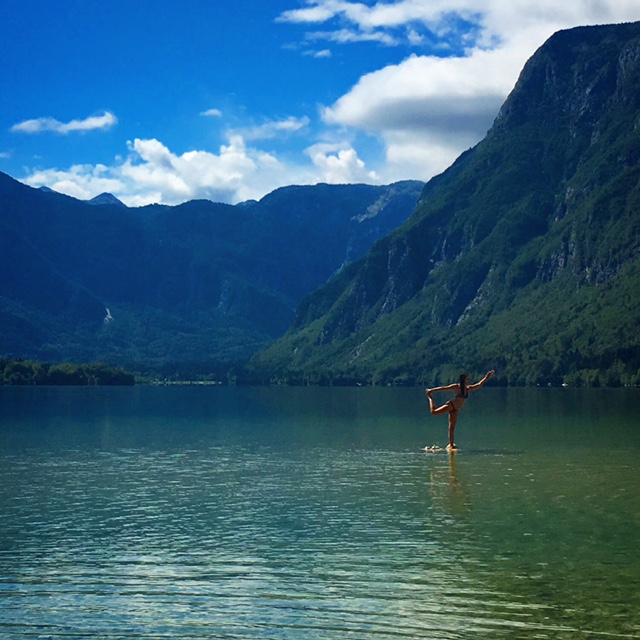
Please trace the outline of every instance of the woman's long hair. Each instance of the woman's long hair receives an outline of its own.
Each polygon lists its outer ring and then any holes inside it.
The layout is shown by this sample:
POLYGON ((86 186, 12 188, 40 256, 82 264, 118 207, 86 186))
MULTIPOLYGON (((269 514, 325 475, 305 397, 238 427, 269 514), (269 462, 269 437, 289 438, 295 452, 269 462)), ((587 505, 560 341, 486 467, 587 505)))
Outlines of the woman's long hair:
POLYGON ((466 398, 468 397, 468 391, 466 386, 467 374, 468 373, 462 373, 460 376, 459 382, 460 386, 460 393, 461 397, 466 398))

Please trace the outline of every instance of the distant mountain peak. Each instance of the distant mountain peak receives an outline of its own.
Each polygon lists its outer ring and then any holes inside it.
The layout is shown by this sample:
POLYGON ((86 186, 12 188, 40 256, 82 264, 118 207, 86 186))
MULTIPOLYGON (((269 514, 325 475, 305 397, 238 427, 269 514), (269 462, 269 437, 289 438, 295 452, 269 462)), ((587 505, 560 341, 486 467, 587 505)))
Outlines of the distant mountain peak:
POLYGON ((97 205, 114 205, 122 207, 126 207, 126 205, 115 196, 110 193, 104 192, 93 198, 87 201, 88 204, 97 205))

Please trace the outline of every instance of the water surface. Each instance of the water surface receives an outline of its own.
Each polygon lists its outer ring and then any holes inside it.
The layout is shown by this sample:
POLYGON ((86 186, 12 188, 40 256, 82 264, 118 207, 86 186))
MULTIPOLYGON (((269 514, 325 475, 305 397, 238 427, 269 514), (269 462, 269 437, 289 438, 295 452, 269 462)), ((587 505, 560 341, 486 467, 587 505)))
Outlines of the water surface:
POLYGON ((461 413, 456 436, 461 449, 456 455, 424 453, 424 445, 446 444, 446 418, 429 416, 421 389, 270 389, 202 387, 139 387, 118 389, 0 388, 0 638, 431 638, 640 638, 640 589, 639 392, 635 390, 484 389, 473 396, 461 413))

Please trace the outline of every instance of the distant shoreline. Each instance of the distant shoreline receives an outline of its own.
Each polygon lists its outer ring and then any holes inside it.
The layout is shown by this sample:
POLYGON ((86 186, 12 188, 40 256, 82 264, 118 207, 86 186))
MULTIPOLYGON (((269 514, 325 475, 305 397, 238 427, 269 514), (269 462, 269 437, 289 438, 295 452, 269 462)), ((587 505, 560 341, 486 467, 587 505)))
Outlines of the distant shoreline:
POLYGON ((132 386, 136 384, 135 375, 120 368, 103 363, 90 363, 86 364, 60 363, 55 364, 20 359, 0 358, 0 386, 132 386))

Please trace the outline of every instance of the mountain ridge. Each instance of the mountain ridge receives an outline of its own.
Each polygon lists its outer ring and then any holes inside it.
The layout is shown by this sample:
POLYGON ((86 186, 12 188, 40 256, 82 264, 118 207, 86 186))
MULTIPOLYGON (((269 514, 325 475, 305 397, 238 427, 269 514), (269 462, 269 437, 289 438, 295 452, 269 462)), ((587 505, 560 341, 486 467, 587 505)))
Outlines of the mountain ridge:
POLYGON ((258 201, 235 206, 199 200, 172 207, 164 205, 130 208, 111 197, 99 197, 99 204, 79 200, 48 190, 34 189, 0 173, 0 354, 31 359, 90 361, 100 359, 115 365, 139 369, 212 367, 242 359, 285 331, 300 299, 329 278, 351 258, 363 254, 373 240, 405 220, 413 208, 424 183, 410 180, 386 186, 356 185, 324 185, 282 188, 258 201), (376 215, 365 215, 378 204, 376 215))

